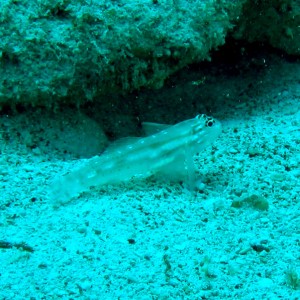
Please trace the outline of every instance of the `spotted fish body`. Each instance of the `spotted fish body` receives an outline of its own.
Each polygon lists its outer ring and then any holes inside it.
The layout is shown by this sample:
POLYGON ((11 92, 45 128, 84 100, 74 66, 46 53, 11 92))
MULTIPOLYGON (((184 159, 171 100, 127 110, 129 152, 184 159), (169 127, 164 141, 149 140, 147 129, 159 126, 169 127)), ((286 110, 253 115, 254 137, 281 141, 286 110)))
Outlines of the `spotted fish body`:
POLYGON ((63 203, 69 201, 72 197, 76 196, 94 186, 98 186, 108 184, 115 184, 129 180, 134 177, 145 178, 151 175, 159 175, 169 179, 180 179, 186 172, 186 167, 193 164, 192 160, 193 156, 210 144, 218 137, 222 130, 220 122, 212 118, 205 115, 199 115, 194 118, 179 123, 175 125, 166 125, 147 123, 143 124, 148 128, 155 127, 157 132, 149 136, 141 138, 126 138, 114 143, 100 156, 94 157, 84 162, 81 166, 55 181, 52 185, 50 193, 50 198, 57 203, 63 203))

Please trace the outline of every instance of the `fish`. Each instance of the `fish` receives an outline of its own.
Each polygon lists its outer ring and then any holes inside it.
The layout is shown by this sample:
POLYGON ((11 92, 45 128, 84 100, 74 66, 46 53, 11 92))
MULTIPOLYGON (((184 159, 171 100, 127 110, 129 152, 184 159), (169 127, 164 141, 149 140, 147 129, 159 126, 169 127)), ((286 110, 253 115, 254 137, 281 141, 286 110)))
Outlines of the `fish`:
POLYGON ((182 180, 187 175, 189 181, 194 180, 194 161, 193 157, 208 146, 215 141, 222 131, 221 123, 217 120, 204 114, 200 114, 194 118, 183 121, 174 125, 160 124, 147 122, 141 123, 146 135, 145 137, 134 137, 124 138, 112 143, 102 154, 83 161, 81 165, 75 168, 65 175, 61 176, 53 181, 49 190, 49 197, 55 205, 59 205, 64 204, 92 187, 97 186, 117 184, 128 181, 132 179, 138 180, 153 176, 170 181, 182 180))

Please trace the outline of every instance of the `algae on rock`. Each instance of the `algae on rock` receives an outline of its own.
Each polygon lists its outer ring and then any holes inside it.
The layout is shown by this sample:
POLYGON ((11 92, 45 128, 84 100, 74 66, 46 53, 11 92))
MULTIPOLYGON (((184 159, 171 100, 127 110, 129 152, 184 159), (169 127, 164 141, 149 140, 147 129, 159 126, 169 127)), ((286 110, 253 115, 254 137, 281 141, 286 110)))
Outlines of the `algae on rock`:
POLYGON ((177 70, 191 63, 209 59, 209 52, 224 43, 226 35, 240 13, 244 0, 234 1, 200 0, 191 2, 187 0, 175 1, 166 0, 154 1, 145 0, 137 1, 85 1, 65 0, 25 1, 7 0, 0 3, 0 52, 1 56, 0 81, 0 105, 22 103, 52 106, 53 103, 68 102, 77 104, 96 99, 108 93, 124 93, 141 88, 160 88, 166 78, 177 70))

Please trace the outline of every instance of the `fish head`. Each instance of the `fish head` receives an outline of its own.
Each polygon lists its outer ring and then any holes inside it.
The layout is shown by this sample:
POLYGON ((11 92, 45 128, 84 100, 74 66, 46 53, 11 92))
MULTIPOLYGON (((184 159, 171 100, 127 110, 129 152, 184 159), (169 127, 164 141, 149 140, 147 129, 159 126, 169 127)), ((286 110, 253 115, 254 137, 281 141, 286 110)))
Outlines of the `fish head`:
POLYGON ((192 127, 193 144, 196 150, 198 151, 204 148, 214 142, 222 132, 222 126, 220 122, 218 120, 204 114, 200 114, 202 115, 197 115, 194 119, 194 123, 192 127))

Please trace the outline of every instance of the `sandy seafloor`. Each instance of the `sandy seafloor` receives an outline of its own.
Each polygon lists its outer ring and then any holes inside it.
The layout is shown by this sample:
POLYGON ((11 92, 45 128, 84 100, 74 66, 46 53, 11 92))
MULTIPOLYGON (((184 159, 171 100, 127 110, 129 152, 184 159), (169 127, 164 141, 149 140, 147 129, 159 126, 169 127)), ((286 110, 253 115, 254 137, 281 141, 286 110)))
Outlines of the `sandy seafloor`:
MULTIPOLYGON (((147 107, 140 117, 145 121, 175 122, 194 117, 198 112, 211 114, 222 122, 223 132, 213 144, 195 158, 197 172, 203 183, 195 195, 186 190, 184 183, 164 183, 150 178, 143 181, 134 181, 116 186, 97 187, 55 210, 46 195, 54 175, 66 173, 83 160, 77 156, 91 156, 104 145, 101 126, 87 117, 81 125, 76 109, 47 113, 37 108, 15 113, 3 112, 1 116, 0 199, 0 299, 224 299, 300 299, 300 63, 276 55, 260 56, 241 66, 237 64, 230 72, 224 67, 213 66, 211 74, 197 73, 193 68, 193 79, 181 74, 185 79, 179 87, 168 83, 174 93, 157 91, 139 99, 161 99, 166 105, 147 107), (172 105, 168 106, 165 100, 168 96, 172 105), (248 201, 259 198, 262 203, 248 201), (84 135, 84 142, 77 140, 84 135)), ((124 121, 128 117, 121 112, 119 117, 124 121)))

